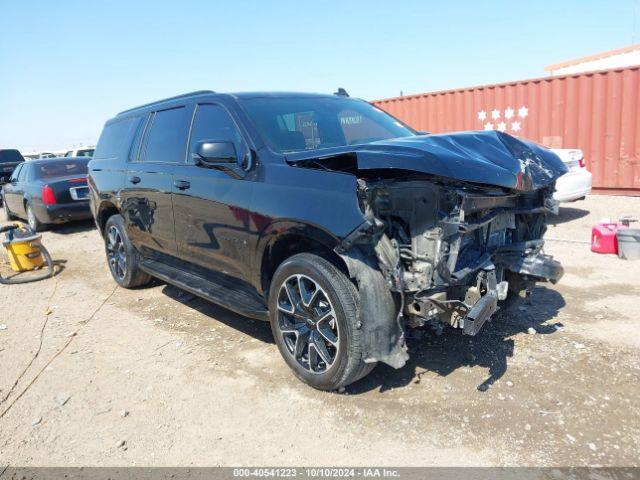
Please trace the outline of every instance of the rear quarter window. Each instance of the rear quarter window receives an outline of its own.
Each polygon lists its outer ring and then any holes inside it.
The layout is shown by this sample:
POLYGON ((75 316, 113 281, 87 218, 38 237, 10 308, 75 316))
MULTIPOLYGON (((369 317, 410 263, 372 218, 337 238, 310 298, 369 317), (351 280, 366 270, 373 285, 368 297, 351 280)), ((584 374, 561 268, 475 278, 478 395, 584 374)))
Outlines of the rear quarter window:
POLYGON ((118 157, 124 159, 128 156, 129 146, 135 132, 141 120, 141 117, 131 117, 125 119, 108 123, 103 130, 94 153, 93 158, 98 159, 114 158, 118 157))

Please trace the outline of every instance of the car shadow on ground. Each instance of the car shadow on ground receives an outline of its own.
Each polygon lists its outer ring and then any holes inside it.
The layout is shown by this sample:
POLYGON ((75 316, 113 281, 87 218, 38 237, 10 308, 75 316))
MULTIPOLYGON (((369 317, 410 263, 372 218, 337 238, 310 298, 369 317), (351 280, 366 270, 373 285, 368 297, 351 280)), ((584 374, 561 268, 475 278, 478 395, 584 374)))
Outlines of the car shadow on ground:
POLYGON ((573 207, 560 207, 558 215, 548 215, 547 218, 548 223, 555 226, 561 224, 576 220, 587 216, 590 212, 587 210, 582 209, 573 207))
MULTIPOLYGON (((359 394, 374 390, 384 391, 404 387, 412 382, 419 383, 424 373, 433 372, 441 376, 447 376, 460 368, 479 366, 487 369, 487 378, 475 388, 482 392, 487 390, 508 370, 508 360, 514 354, 514 335, 527 334, 530 328, 535 329, 536 334, 547 335, 555 333, 562 323, 551 321, 565 305, 564 299, 558 291, 538 285, 529 297, 508 307, 503 306, 475 337, 463 336, 459 330, 447 328, 439 335, 428 329, 409 329, 407 343, 409 348, 410 358, 405 366, 398 370, 381 363, 369 376, 345 388, 349 394, 359 394)), ((166 283, 162 290, 163 294, 191 308, 242 333, 267 343, 274 343, 269 323, 242 316, 166 283)), ((156 279, 151 284, 162 283, 156 279)))
POLYGON ((370 375, 350 386, 345 390, 350 394, 357 394, 376 389, 383 391, 403 387, 412 382, 419 383, 425 373, 434 372, 441 376, 447 376, 459 368, 479 366, 488 369, 487 378, 475 388, 480 391, 487 391, 490 386, 504 375, 508 367, 508 359, 513 356, 514 348, 513 336, 520 334, 527 334, 529 328, 534 328, 538 334, 552 334, 562 325, 558 322, 547 322, 556 317, 558 312, 566 304, 560 292, 539 285, 534 290, 531 296, 519 305, 504 308, 495 314, 491 323, 486 324, 476 337, 463 336, 459 330, 446 329, 439 336, 429 330, 417 330, 409 331, 408 340, 410 359, 403 368, 396 370, 381 363, 370 375))
POLYGON ((269 322, 254 319, 240 315, 232 311, 191 294, 190 293, 166 283, 161 292, 174 300, 179 302, 209 317, 214 321, 221 322, 230 327, 242 333, 250 336, 266 343, 274 343, 272 334, 269 322))
POLYGON ((91 220, 81 220, 83 221, 78 221, 66 223, 49 225, 48 230, 53 233, 65 235, 86 232, 95 229, 95 223, 91 220))

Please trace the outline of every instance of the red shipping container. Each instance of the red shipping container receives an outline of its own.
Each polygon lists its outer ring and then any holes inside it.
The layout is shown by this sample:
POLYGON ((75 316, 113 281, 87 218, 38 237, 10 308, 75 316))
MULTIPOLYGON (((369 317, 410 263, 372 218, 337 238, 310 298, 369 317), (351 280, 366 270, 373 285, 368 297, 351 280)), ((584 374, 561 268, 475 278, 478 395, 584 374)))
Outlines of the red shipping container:
POLYGON ((640 66, 542 78, 399 97, 374 101, 373 103, 416 129, 436 133, 464 130, 498 129, 514 135, 527 138, 552 148, 579 148, 583 150, 588 169, 592 172, 594 193, 611 193, 631 195, 640 195, 640 66))

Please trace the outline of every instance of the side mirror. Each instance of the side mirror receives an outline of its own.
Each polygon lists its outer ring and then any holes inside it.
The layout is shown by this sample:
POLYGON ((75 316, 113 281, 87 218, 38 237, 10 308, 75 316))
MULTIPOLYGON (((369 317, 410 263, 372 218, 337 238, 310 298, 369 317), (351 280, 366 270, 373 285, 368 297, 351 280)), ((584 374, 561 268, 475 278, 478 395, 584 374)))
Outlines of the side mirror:
POLYGON ((238 159, 236 150, 234 144, 228 141, 205 140, 197 143, 193 157, 197 165, 213 167, 232 164, 237 164, 238 159))

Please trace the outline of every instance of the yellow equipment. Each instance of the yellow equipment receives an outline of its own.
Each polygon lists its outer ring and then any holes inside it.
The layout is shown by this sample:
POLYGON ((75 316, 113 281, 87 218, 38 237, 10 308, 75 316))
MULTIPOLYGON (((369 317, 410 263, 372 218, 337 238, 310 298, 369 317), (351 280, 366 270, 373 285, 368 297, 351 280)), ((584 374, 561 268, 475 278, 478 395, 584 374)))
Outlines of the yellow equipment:
POLYGON ((16 222, 0 228, 0 233, 5 233, 6 237, 2 243, 5 248, 11 269, 19 274, 22 273, 41 269, 46 266, 41 274, 22 277, 15 275, 8 278, 0 276, 0 282, 5 284, 24 283, 43 279, 52 276, 54 272, 53 263, 48 252, 41 243, 41 235, 38 234, 28 226, 20 222, 16 222))

